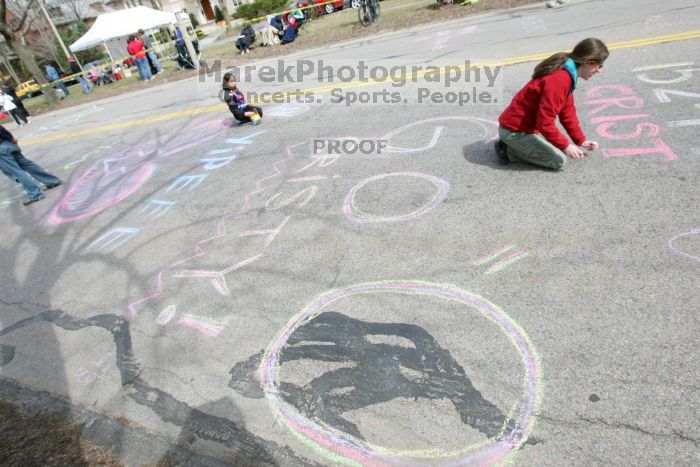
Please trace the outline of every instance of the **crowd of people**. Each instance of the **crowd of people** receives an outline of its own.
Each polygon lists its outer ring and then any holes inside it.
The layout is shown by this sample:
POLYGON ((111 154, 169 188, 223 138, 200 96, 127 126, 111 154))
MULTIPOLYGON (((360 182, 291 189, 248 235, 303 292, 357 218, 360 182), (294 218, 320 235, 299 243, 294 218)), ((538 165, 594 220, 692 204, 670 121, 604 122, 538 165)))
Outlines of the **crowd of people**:
MULTIPOLYGON (((494 146, 500 164, 523 162, 550 169, 559 170, 565 165, 567 158, 581 158, 585 156, 584 150, 592 151, 598 149, 598 142, 587 139, 579 124, 573 94, 579 79, 587 80, 599 73, 609 55, 608 47, 600 39, 588 38, 578 43, 570 53, 561 52, 550 56, 535 67, 531 80, 519 91, 499 117, 498 138, 494 146), (557 126, 557 119, 565 131, 565 136, 557 126)), ((22 184, 27 196, 23 204, 28 205, 43 198, 44 194, 36 181, 42 182, 47 190, 62 184, 60 180, 23 156, 14 136, 0 125, 0 170, 11 179, 22 184)), ((222 97, 238 124, 251 123, 255 125, 262 123, 263 109, 248 103, 244 94, 238 87, 234 73, 226 73, 223 78, 222 97)), ((143 30, 130 38, 129 51, 134 57, 136 65, 143 80, 152 80, 151 66, 157 74, 162 71, 157 56, 149 57, 152 47, 144 38, 143 30)), ((0 104, 12 117, 19 126, 30 122, 29 114, 7 80, 0 88, 0 104)), ((290 17, 287 25, 283 25, 281 17, 276 16, 262 33, 265 45, 272 45, 281 35, 283 44, 285 34, 297 24, 294 17, 290 17)), ((243 53, 247 53, 255 38, 250 22, 246 23, 241 35, 236 39, 236 46, 243 53)), ((55 83, 56 88, 68 94, 55 68, 48 62, 45 66, 47 78, 55 83)), ((81 84, 86 93, 90 92, 90 83, 80 75, 81 84)), ((79 73, 80 67, 71 56, 71 71, 79 73)))
POLYGON ((246 22, 235 42, 237 48, 241 54, 245 54, 250 53, 251 45, 257 41, 259 35, 259 42, 261 46, 272 46, 280 44, 286 44, 294 42, 298 35, 300 26, 309 19, 303 12, 298 9, 294 9, 287 15, 285 23, 282 15, 278 15, 271 17, 267 25, 257 34, 255 32, 250 22, 246 22))

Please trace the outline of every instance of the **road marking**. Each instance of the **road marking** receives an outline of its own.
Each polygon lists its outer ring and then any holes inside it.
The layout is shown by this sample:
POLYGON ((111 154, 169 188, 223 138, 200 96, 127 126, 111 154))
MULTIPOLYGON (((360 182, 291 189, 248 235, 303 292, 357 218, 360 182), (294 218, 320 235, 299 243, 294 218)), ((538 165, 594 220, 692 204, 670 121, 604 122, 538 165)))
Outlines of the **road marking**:
MULTIPOLYGON (((37 144, 68 139, 105 132, 113 130, 170 120, 181 117, 190 116, 217 111, 222 111, 222 104, 213 105, 126 121, 114 124, 82 130, 55 134, 47 137, 23 140, 22 144, 24 147, 37 144)), ((608 49, 612 51, 629 48, 634 48, 665 43, 696 39, 700 39, 700 29, 685 32, 612 43, 608 44, 608 49)), ((470 66, 473 68, 480 68, 488 66, 502 66, 518 64, 542 60, 557 52, 550 52, 512 57, 491 62, 475 63, 470 66)), ((337 85, 308 88, 300 91, 317 94, 330 91, 335 88, 349 88, 376 85, 384 81, 380 80, 367 80, 363 82, 359 81, 347 83, 337 83, 337 85)), ((464 72, 465 64, 457 67, 464 72)), ((425 71, 415 74, 419 77, 425 74, 425 71)), ((299 89, 292 94, 298 95, 299 89)))

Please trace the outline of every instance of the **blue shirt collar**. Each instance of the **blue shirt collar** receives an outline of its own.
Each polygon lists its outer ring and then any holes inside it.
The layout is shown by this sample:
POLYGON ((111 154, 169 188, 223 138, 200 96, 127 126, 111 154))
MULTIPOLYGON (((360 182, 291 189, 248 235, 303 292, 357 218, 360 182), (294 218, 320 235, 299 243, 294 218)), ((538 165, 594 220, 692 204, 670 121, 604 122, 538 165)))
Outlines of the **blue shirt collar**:
POLYGON ((576 88, 577 81, 578 75, 577 68, 575 63, 572 58, 568 58, 565 63, 563 68, 569 73, 572 79, 573 83, 572 90, 576 88))

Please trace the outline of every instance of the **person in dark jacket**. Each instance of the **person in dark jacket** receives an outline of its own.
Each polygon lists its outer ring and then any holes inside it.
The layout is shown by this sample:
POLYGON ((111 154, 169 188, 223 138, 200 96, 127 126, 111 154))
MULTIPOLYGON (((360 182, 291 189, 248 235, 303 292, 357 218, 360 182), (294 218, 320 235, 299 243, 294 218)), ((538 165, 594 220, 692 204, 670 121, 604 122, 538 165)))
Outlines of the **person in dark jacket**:
POLYGON ((582 149, 593 150, 598 148, 598 142, 588 140, 581 129, 575 108, 573 94, 578 78, 589 79, 599 72, 610 53, 603 42, 589 37, 576 45, 571 53, 558 53, 551 56, 536 66, 531 80, 515 96, 499 118, 499 140, 494 144, 500 163, 506 164, 517 160, 556 170, 562 168, 568 158, 584 158, 582 149), (559 130, 556 125, 557 117, 573 142, 572 144, 559 130))
POLYGON ((92 92, 92 90, 88 81, 83 75, 83 71, 81 67, 77 61, 76 57, 71 55, 69 58, 69 62, 72 74, 79 74, 78 79, 83 89, 85 94, 92 92))
POLYGON ((245 96, 237 87, 236 78, 233 73, 228 72, 223 75, 223 100, 228 105, 229 109, 233 115, 240 124, 251 122, 255 125, 261 124, 263 113, 260 107, 248 105, 246 101, 245 96))
POLYGON ((293 17, 289 17, 289 22, 287 26, 284 31, 281 41, 282 44, 287 44, 292 42, 295 40, 298 33, 298 23, 293 17))
POLYGON ((236 47, 240 50, 241 54, 250 53, 250 47, 255 40, 255 32, 250 22, 246 22, 236 42, 236 47))
POLYGON ((44 184, 47 190, 57 187, 63 183, 60 179, 44 170, 41 166, 23 156, 21 149, 19 148, 17 139, 8 131, 0 125, 0 171, 12 180, 21 183, 27 195, 27 199, 22 203, 26 206, 44 198, 45 196, 40 187, 36 184, 35 179, 44 184))
POLYGON ((13 100, 18 109, 20 109, 27 117, 31 117, 27 110, 24 106, 21 98, 17 96, 16 91, 12 86, 9 79, 2 84, 1 88, 4 93, 12 97, 13 100))

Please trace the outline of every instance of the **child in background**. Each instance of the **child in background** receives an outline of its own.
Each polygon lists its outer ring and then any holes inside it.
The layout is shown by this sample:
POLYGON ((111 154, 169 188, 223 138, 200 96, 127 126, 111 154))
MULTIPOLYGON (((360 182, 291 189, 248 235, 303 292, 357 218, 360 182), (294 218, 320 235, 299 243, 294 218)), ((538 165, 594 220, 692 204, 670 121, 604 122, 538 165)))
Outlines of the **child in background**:
POLYGON ((228 72, 223 75, 223 96, 225 103, 229 106, 229 110, 240 124, 251 122, 255 125, 262 123, 262 117, 263 113, 260 107, 248 105, 246 101, 245 96, 237 87, 235 74, 228 72))
POLYGON ((0 106, 11 115, 14 120, 18 126, 22 126, 24 124, 20 122, 23 121, 25 125, 29 123, 28 116, 15 104, 13 99, 10 95, 5 93, 4 91, 0 90, 0 106))
POLYGON ((531 80, 518 92, 499 118, 499 139, 494 145, 501 164, 517 161, 521 161, 556 170, 563 168, 567 158, 581 158, 585 155, 581 149, 594 150, 598 148, 598 142, 587 140, 580 126, 575 107, 573 94, 579 77, 587 80, 600 71, 609 54, 608 49, 602 41, 590 37, 578 43, 571 53, 558 53, 551 56, 536 66, 531 80), (560 132, 556 125, 557 117, 573 142, 573 144, 560 132))

